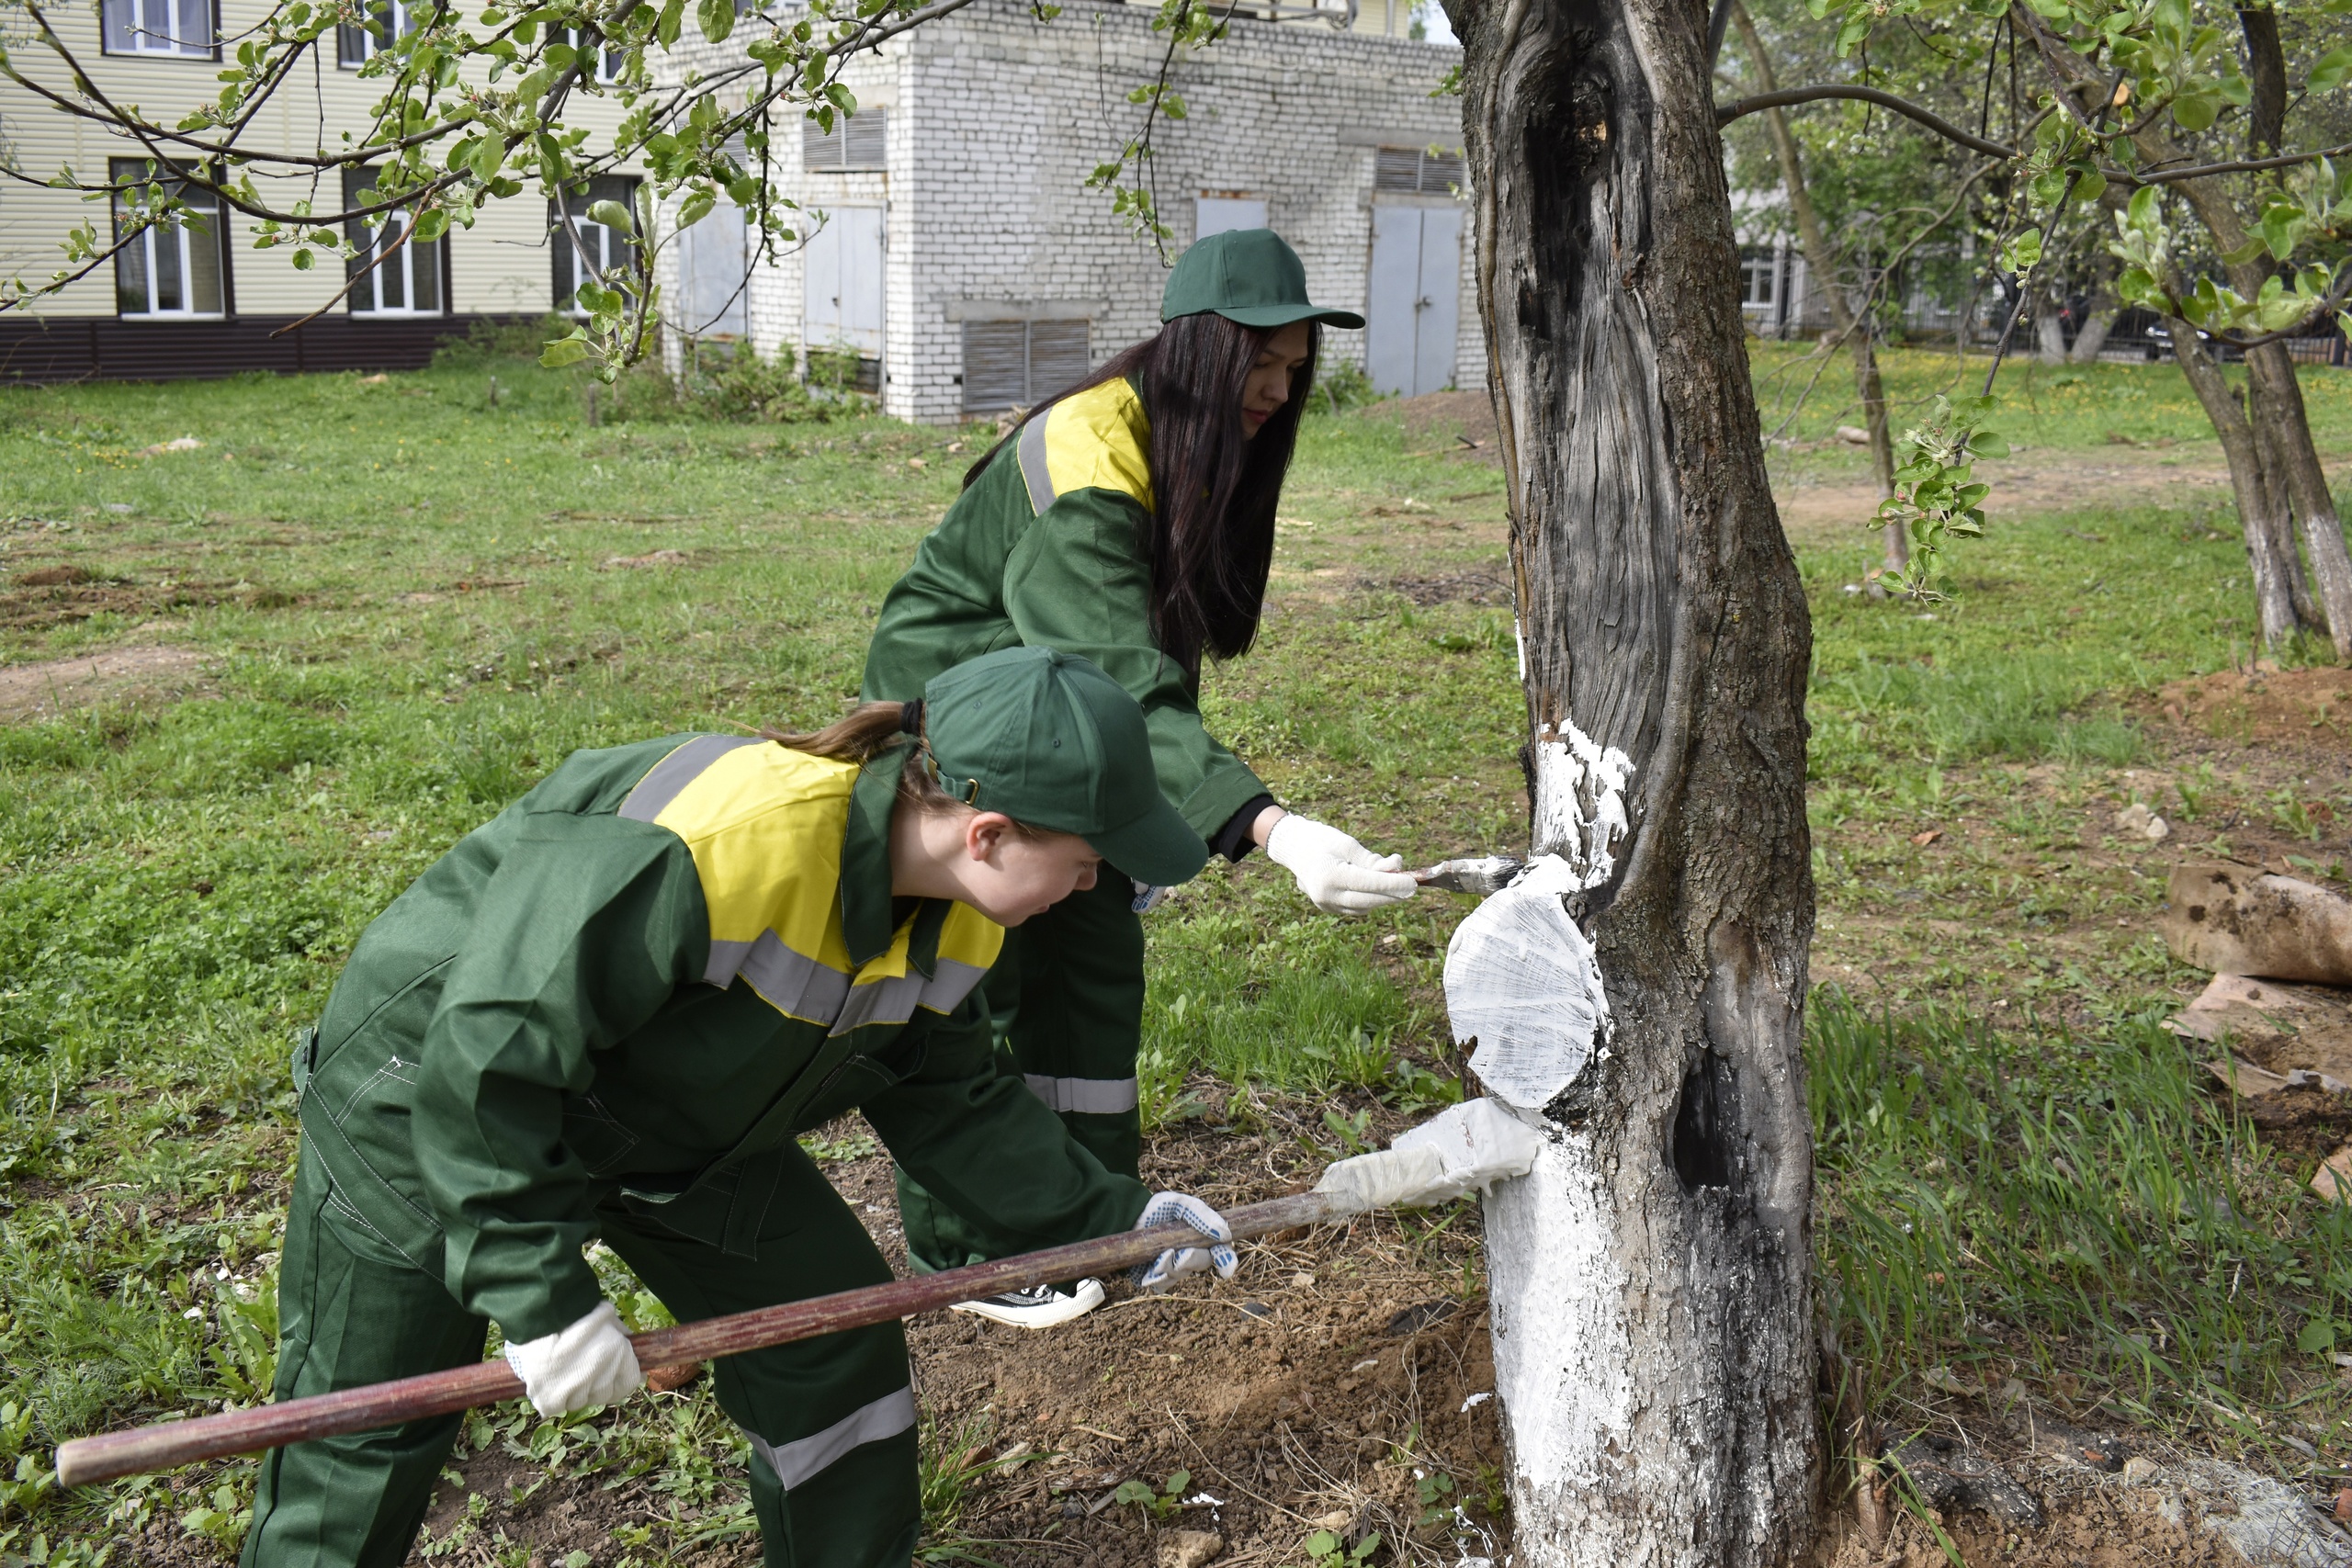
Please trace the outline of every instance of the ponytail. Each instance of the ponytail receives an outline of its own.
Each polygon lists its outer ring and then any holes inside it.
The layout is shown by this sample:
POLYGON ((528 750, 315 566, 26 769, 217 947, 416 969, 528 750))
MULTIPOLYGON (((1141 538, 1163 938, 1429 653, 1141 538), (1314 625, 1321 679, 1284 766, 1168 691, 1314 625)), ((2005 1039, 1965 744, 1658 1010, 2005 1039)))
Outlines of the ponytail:
MULTIPOLYGON (((942 787, 929 752, 923 720, 924 704, 920 700, 907 703, 874 702, 863 704, 831 725, 811 732, 788 731, 767 726, 757 731, 764 739, 796 751, 862 766, 899 746, 909 745, 917 749, 901 773, 898 794, 899 803, 926 813, 953 809, 962 804, 942 787)), ((1043 831, 1016 821, 1012 826, 1021 837, 1038 838, 1043 831)))

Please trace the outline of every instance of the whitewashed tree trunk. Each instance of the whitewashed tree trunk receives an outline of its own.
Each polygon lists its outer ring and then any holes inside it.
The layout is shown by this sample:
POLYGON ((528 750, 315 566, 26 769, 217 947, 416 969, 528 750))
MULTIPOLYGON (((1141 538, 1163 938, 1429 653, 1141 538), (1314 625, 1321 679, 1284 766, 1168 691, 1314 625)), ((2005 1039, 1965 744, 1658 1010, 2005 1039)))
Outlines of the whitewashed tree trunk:
POLYGON ((1811 1154, 1800 1045, 1813 903, 1804 795, 1807 608, 1768 487, 1739 314, 1736 248, 1704 58, 1705 7, 1660 0, 1448 0, 1464 51, 1464 123, 1477 215, 1479 287, 1508 479, 1532 741, 1526 753, 1536 852, 1559 856, 1466 920, 1447 967, 1457 1031, 1484 1033, 1474 1066, 1548 1134, 1537 1168, 1489 1201, 1487 1247, 1499 1393, 1510 1440, 1518 1562, 1524 1568, 1793 1564, 1811 1550, 1822 1466, 1810 1285, 1811 1154), (1491 980, 1457 987, 1456 965, 1485 942, 1491 980))

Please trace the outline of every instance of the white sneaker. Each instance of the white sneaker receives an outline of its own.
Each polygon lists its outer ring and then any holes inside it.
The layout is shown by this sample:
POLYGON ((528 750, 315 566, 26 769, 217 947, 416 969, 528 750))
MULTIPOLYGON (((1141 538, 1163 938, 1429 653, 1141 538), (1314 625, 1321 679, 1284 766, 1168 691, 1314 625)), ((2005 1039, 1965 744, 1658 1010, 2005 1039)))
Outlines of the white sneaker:
POLYGON ((1084 1315, 1102 1303, 1105 1294, 1099 1280, 1089 1278, 1066 1290, 1047 1284, 953 1304, 951 1310, 971 1314, 1011 1325, 1035 1329, 1051 1327, 1084 1315))

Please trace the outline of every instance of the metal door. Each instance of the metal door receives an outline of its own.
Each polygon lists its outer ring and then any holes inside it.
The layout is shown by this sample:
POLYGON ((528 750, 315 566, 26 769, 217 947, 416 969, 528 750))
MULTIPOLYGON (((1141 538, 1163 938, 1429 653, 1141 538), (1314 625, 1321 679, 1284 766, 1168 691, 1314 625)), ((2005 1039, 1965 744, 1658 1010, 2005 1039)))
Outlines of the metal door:
POLYGON ((1453 378, 1458 310, 1459 262, 1463 216, 1459 209, 1378 205, 1373 208, 1374 227, 1367 299, 1366 369, 1376 389, 1385 394, 1416 395, 1443 389, 1453 378))
POLYGON ((1416 301, 1414 393, 1441 390, 1453 383, 1454 372, 1463 212, 1457 208, 1421 209, 1422 222, 1419 250, 1419 289, 1416 301))
POLYGON ((883 353, 885 210, 879 208, 831 209, 825 226, 811 236, 804 252, 804 344, 815 349, 853 349, 866 358, 878 358, 883 353))
POLYGON ((746 278, 751 258, 747 223, 742 209, 724 200, 681 233, 679 323, 685 335, 699 338, 741 338, 748 335, 748 286, 746 278))

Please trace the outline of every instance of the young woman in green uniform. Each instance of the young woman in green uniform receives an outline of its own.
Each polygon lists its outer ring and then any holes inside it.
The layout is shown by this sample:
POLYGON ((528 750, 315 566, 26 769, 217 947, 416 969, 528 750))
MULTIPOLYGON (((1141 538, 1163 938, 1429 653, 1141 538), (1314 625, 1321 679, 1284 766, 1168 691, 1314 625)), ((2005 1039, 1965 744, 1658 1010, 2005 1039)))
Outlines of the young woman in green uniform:
MULTIPOLYGON (((1417 886, 1395 857, 1378 857, 1344 831, 1285 812, 1246 764, 1206 732, 1196 703, 1202 660, 1245 652, 1258 629, 1273 549, 1276 508, 1315 367, 1320 322, 1362 328, 1362 317, 1312 303, 1299 257, 1272 231, 1254 229, 1203 238, 1179 258, 1165 285, 1161 331, 1037 409, 967 474, 964 491, 884 601, 863 682, 868 699, 908 699, 939 671, 982 652, 1019 645, 1050 647, 1093 660, 1142 705, 1160 789, 1212 849, 1235 861, 1262 844, 1319 908, 1351 915, 1411 897, 1417 886)), ((1141 1151, 1136 1072, 1145 987, 1140 914, 1155 899, 1157 877, 1112 859, 1116 871, 1011 935, 986 987, 996 1026, 1029 1086, 1111 1171, 1134 1175, 1141 1151)), ((991 1255, 995 1246, 902 1164, 899 1191, 911 1254, 919 1267, 942 1269, 991 1255)), ((1091 1280, 966 1303, 966 1311, 1039 1328, 1079 1315, 1102 1298, 1091 1280)))
MULTIPOLYGON (((817 735, 688 735, 579 754, 433 866, 368 929, 295 1060, 302 1141, 280 1269, 278 1398, 321 1393, 476 1360, 493 1320, 536 1407, 548 1416, 625 1399, 642 1381, 628 1337, 582 1248, 599 1236, 682 1321, 886 1281, 891 1274, 860 1224, 794 1137, 855 1105, 925 1190, 1004 1253, 1187 1218, 1204 1244, 1161 1256, 1139 1281, 1151 1289, 1194 1267, 1233 1270, 1230 1232, 1209 1206, 1105 1169, 1018 1080, 999 1076, 980 982, 1007 929, 1092 886, 1102 859, 1168 882, 1193 875, 1207 851, 1159 791, 1143 713, 1123 689, 1084 659, 1020 648, 956 666, 928 682, 919 703, 872 705, 817 735)), ((893 1323, 724 1359, 712 1369, 719 1404, 751 1438, 751 1493, 771 1565, 906 1568, 919 1528, 914 1401, 901 1330, 893 1323)), ((403 1562, 460 1420, 454 1416, 283 1449, 266 1461, 243 1559, 245 1568, 355 1568, 403 1562)))

